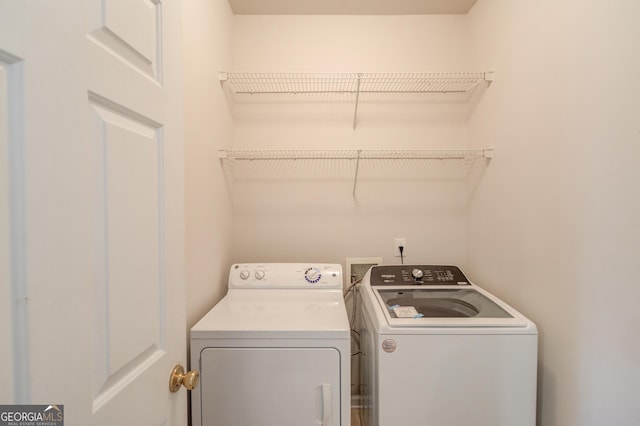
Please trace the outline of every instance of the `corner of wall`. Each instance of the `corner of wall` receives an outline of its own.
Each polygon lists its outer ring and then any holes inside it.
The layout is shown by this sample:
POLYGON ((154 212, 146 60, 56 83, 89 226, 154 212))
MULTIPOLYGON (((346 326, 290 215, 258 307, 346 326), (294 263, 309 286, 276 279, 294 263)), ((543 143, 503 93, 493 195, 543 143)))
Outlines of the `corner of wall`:
POLYGON ((187 324, 189 328, 221 298, 226 288, 227 269, 230 263, 231 239, 231 206, 223 174, 218 165, 218 149, 229 145, 232 133, 231 116, 218 80, 218 70, 226 68, 230 61, 232 13, 226 0, 190 0, 183 3, 184 31, 183 35, 184 51, 185 129, 186 177, 186 278, 187 324))

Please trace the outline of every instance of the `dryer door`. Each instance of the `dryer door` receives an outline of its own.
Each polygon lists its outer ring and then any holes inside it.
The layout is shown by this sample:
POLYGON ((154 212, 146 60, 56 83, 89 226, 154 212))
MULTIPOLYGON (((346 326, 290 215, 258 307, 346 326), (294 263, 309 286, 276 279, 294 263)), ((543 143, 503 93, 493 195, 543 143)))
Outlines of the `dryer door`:
POLYGON ((334 348, 205 348, 201 354, 201 377, 202 425, 211 426, 273 426, 340 425, 340 353, 334 348))

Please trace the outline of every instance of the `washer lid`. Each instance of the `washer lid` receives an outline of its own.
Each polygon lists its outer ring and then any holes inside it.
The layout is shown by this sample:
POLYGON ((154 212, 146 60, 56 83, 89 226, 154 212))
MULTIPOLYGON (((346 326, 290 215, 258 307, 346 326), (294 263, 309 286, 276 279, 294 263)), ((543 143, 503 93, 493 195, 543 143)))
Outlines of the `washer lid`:
POLYGON ((290 290, 274 289, 269 291, 242 289, 230 289, 227 295, 191 329, 191 338, 346 338, 350 338, 350 329, 341 290, 290 290))
POLYGON ((507 305, 495 300, 484 294, 477 287, 451 288, 417 288, 413 287, 403 288, 374 288, 374 292, 389 325, 393 327, 408 327, 443 326, 462 327, 475 326, 482 327, 491 326, 496 327, 505 326, 527 326, 527 322, 507 305))

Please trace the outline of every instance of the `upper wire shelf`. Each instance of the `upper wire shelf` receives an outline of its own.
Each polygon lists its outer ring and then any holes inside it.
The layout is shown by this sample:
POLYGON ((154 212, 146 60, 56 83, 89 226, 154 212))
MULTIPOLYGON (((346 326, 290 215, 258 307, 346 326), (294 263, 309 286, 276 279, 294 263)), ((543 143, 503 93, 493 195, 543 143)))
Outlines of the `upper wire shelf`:
POLYGON ((266 73, 244 72, 219 72, 219 79, 222 84, 226 84, 237 94, 248 94, 349 93, 458 93, 470 91, 482 81, 493 81, 493 72, 470 72, 448 73, 421 72, 405 73, 266 73))
POLYGON ((356 129, 359 100, 360 94, 387 94, 391 93, 402 94, 431 93, 462 93, 469 92, 482 82, 489 84, 493 81, 493 72, 468 72, 446 73, 423 72, 403 73, 268 73, 246 72, 219 72, 219 79, 222 86, 227 85, 235 94, 330 94, 349 94, 355 97, 353 121, 352 128, 356 129))

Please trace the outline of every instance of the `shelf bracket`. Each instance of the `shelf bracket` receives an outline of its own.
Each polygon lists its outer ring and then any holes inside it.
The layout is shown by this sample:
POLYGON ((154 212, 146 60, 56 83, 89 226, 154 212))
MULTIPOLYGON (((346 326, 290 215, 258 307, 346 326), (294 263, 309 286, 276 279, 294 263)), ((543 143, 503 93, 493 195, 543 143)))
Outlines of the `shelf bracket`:
POLYGON ((492 148, 487 148, 489 149, 484 149, 482 150, 484 158, 489 160, 493 158, 494 154, 494 149, 492 148))
POLYGON ((361 154, 362 150, 357 150, 356 164, 355 171, 353 187, 352 194, 354 202, 355 201, 357 197, 356 196, 356 192, 358 176, 360 159, 361 154))
POLYGON ((222 88, 224 84, 228 79, 228 74, 227 72, 219 71, 218 74, 218 78, 221 86, 222 88))
POLYGON ((494 71, 484 72, 484 81, 488 83, 489 86, 494 80, 494 71))
MULTIPOLYGON (((360 91, 361 79, 361 73, 358 73, 356 91, 355 106, 353 122, 352 128, 355 132, 356 128, 357 114, 358 110, 359 100, 360 91)), ((354 194, 354 199, 355 197, 355 192, 354 194)))

